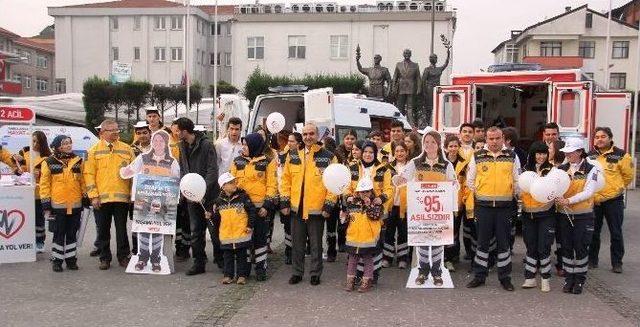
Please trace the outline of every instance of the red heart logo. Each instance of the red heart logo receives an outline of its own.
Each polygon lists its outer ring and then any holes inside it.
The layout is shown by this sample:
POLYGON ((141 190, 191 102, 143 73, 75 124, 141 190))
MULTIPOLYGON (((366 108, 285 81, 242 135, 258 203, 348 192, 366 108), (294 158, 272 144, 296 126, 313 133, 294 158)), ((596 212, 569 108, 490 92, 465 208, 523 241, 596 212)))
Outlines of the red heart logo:
POLYGON ((10 211, 0 211, 0 236, 4 237, 5 239, 9 239, 14 236, 20 231, 24 224, 26 219, 24 213, 19 210, 15 209, 10 211))

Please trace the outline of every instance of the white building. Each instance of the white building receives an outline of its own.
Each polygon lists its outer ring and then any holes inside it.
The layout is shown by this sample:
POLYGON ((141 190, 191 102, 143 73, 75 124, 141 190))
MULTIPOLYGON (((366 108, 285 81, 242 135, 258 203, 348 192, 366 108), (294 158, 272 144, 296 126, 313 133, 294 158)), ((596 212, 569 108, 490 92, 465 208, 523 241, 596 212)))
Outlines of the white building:
MULTIPOLYGON (((108 79, 113 60, 132 64, 132 79, 148 81, 153 84, 170 85, 181 84, 185 69, 184 29, 186 8, 180 3, 163 0, 125 0, 63 7, 49 7, 49 14, 55 18, 56 34, 56 53, 61 57, 56 62, 56 72, 58 77, 66 81, 67 92, 81 92, 84 81, 95 75, 108 79)), ((222 61, 219 70, 219 79, 229 81, 231 73, 229 62, 231 45, 229 20, 233 12, 234 6, 218 6, 218 14, 220 23, 218 30, 219 36, 218 55, 214 55, 213 44, 215 29, 213 23, 214 6, 192 6, 190 14, 188 40, 190 79, 201 83, 205 87, 213 83, 213 61, 217 56, 222 61)))
POLYGON ((604 88, 608 78, 610 90, 637 90, 637 68, 639 57, 637 52, 638 32, 638 27, 615 19, 611 23, 611 42, 609 50, 606 50, 607 20, 607 15, 598 12, 590 9, 586 5, 573 9, 567 7, 564 13, 526 28, 520 31, 512 31, 511 38, 501 43, 492 51, 495 56, 495 63, 539 63, 545 68, 581 68, 586 76, 594 80, 600 88, 604 88), (605 68, 608 60, 610 67, 608 77, 605 68))
MULTIPOLYGON (((424 5, 431 2, 407 1, 379 1, 380 6, 390 2, 395 7, 367 6, 338 6, 334 4, 320 4, 318 9, 312 4, 306 12, 303 4, 296 4, 300 7, 296 13, 294 4, 283 14, 261 14, 266 5, 253 14, 250 9, 235 15, 235 21, 233 25, 233 58, 232 81, 234 85, 244 85, 247 77, 257 66, 264 72, 274 75, 284 75, 301 76, 306 74, 325 73, 346 74, 358 72, 355 60, 355 49, 359 43, 362 53, 361 64, 365 67, 372 66, 374 54, 380 54, 383 58, 382 65, 388 67, 392 75, 396 63, 402 60, 402 51, 407 48, 412 50, 412 60, 419 63, 421 70, 429 64, 431 29, 431 10, 425 10, 424 5), (402 7, 400 3, 409 4, 402 7)), ((441 6, 435 13, 435 52, 439 57, 439 65, 443 64, 446 57, 446 50, 439 39, 441 34, 452 40, 455 29, 455 13, 447 10, 440 1, 441 6)), ((452 63, 443 75, 450 76, 452 63)))
MULTIPOLYGON (((345 6, 334 3, 305 3, 226 6, 217 6, 220 24, 218 54, 213 54, 214 6, 192 6, 190 17, 191 25, 188 37, 191 79, 200 82, 205 87, 213 83, 213 60, 219 55, 219 80, 226 80, 242 90, 248 77, 256 67, 269 74, 301 76, 305 74, 326 73, 346 74, 358 72, 354 58, 356 46, 360 45, 362 52, 361 64, 365 67, 371 66, 374 53, 382 55, 384 64, 392 73, 396 62, 402 60, 402 52, 406 47, 413 50, 412 60, 419 63, 421 69, 427 66, 430 52, 431 24, 432 13, 435 18, 435 52, 440 57, 439 65, 443 64, 446 54, 440 35, 452 40, 456 25, 455 12, 450 10, 444 1, 438 0, 434 9, 429 1, 378 1, 378 5, 345 6)), ((132 64, 132 80, 148 80, 152 84, 173 85, 180 84, 185 70, 183 45, 185 8, 182 3, 163 0, 124 0, 111 2, 49 8, 49 14, 55 18, 56 32, 56 76, 65 80, 68 92, 81 92, 83 82, 94 74, 107 79, 113 60, 132 64)), ((450 76, 452 62, 443 75, 450 76)))

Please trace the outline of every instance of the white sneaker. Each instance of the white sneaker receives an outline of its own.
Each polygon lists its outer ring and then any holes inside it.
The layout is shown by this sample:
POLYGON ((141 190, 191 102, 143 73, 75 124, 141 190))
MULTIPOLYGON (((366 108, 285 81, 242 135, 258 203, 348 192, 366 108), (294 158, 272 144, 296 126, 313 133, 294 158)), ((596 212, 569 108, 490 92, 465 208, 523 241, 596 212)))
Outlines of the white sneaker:
POLYGON ((386 260, 382 260, 382 263, 381 264, 383 268, 389 268, 390 266, 390 262, 386 260))
POLYGON ((406 269, 407 267, 407 262, 403 261, 400 261, 398 264, 398 268, 401 269, 406 269))
POLYGON ((45 248, 45 244, 43 243, 36 243, 35 248, 36 246, 36 252, 39 253, 44 253, 45 248))
POLYGON ((522 286, 522 288, 535 288, 537 286, 536 279, 534 278, 530 279, 525 279, 525 281, 522 286))
POLYGON ((547 293, 545 292, 550 292, 550 283, 549 279, 541 279, 541 291, 547 293))

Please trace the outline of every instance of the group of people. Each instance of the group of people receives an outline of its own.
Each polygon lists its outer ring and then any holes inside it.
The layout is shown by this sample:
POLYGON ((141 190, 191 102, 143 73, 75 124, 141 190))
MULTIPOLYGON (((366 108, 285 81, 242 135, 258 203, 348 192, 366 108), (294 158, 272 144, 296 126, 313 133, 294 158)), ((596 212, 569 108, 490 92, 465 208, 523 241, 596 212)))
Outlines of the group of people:
POLYGON ((133 252, 129 246, 127 223, 131 208, 132 182, 121 177, 120 170, 154 147, 151 134, 164 130, 169 146, 167 174, 184 176, 189 173, 200 174, 206 182, 207 192, 200 204, 182 199, 178 209, 175 240, 175 261, 184 261, 193 255, 193 264, 186 275, 204 274, 207 261, 205 233, 209 231, 213 246, 213 260, 224 273, 223 284, 245 284, 253 266, 257 281, 267 280, 267 266, 275 219, 278 215, 285 231, 285 263, 293 266, 289 284, 297 284, 303 280, 306 255, 310 260, 310 284, 320 285, 323 268, 323 243, 326 235, 326 262, 335 262, 339 251, 348 253, 345 290, 369 291, 378 283, 382 269, 394 266, 404 270, 410 266, 413 255, 407 240, 407 181, 452 181, 458 189, 457 208, 454 214, 454 244, 430 248, 417 246, 418 285, 424 284, 431 274, 435 286, 443 286, 442 267, 454 272, 461 255, 460 229, 466 258, 472 262, 473 278, 466 287, 473 288, 483 285, 491 267, 496 266, 502 287, 511 292, 512 253, 516 224, 520 216, 526 251, 523 288, 537 288, 536 273, 541 275, 540 289, 549 293, 552 264, 551 247, 556 244, 556 272, 565 278, 563 292, 581 294, 588 269, 598 267, 601 229, 605 218, 611 234, 611 263, 613 272, 621 273, 624 248, 622 233, 625 187, 631 183, 633 166, 629 155, 613 145, 613 134, 608 127, 596 127, 593 142, 572 138, 564 142, 559 139, 559 127, 551 122, 544 126, 542 140, 531 143, 528 153, 520 149, 517 129, 510 127, 486 127, 480 122, 462 124, 458 135, 443 136, 435 131, 405 132, 403 122, 392 122, 388 143, 383 132, 374 131, 365 139, 358 140, 358 134, 352 129, 341 135, 341 144, 330 138, 320 139, 317 125, 306 123, 300 132, 283 130, 273 135, 262 128, 241 138, 242 121, 235 117, 228 120, 224 136, 213 142, 187 118, 177 118, 168 129, 164 126, 157 110, 147 110, 146 121, 134 125, 135 141, 130 145, 120 141, 118 122, 108 119, 99 126, 100 141, 89 150, 86 161, 74 154, 72 138, 64 135, 56 136, 49 145, 43 132, 33 133, 32 152, 27 148, 14 156, 2 148, 0 159, 20 173, 29 171, 32 160, 36 181, 36 222, 37 250, 44 249, 44 219, 51 216, 53 233, 52 258, 53 270, 76 269, 76 236, 81 211, 90 205, 95 213, 97 236, 91 256, 99 256, 99 269, 109 269, 112 259, 110 244, 111 220, 115 224, 118 263, 125 268, 132 254, 138 252, 137 242, 152 242, 147 235, 132 235, 133 252), (571 181, 568 192, 547 203, 540 203, 530 194, 517 188, 521 171, 531 171, 543 177, 554 167, 567 173, 571 181), (351 182, 343 195, 336 195, 327 190, 322 181, 323 172, 333 162, 349 167, 351 182), (596 191, 597 180, 605 178, 605 187, 596 191), (585 143, 591 143, 593 151, 585 151, 585 143))

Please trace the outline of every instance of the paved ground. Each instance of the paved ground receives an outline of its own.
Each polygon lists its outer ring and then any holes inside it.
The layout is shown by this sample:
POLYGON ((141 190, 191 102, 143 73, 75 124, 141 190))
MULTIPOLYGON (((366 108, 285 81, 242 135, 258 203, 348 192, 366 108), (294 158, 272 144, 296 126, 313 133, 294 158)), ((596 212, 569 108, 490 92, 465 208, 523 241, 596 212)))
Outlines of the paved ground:
MULTIPOLYGON (((600 268, 589 272, 587 292, 580 296, 561 294, 561 280, 553 277, 551 294, 543 294, 536 290, 522 290, 518 286, 522 283, 522 241, 518 238, 514 264, 514 284, 518 287, 515 292, 508 293, 500 289, 495 272, 490 275, 487 286, 470 291, 463 286, 469 279, 467 262, 461 263, 453 276, 456 288, 451 290, 410 290, 404 288, 408 272, 393 268, 383 270, 379 287, 369 294, 351 294, 340 290, 345 274, 345 259, 342 255, 336 263, 326 263, 321 285, 315 287, 308 285, 308 275, 300 285, 292 286, 286 284, 292 270, 281 261, 281 228, 278 223, 275 245, 277 253, 270 264, 273 276, 266 284, 252 281, 246 286, 221 286, 218 282, 222 274, 210 264, 207 274, 191 277, 183 275, 190 263, 177 264, 177 272, 169 276, 149 276, 125 274, 124 268, 114 267, 108 271, 97 270, 97 260, 88 256, 89 247, 81 249, 79 260, 80 270, 76 272, 51 273, 48 254, 39 255, 36 263, 0 265, 1 326, 223 326, 405 326, 440 325, 463 326, 640 326, 640 243, 640 192, 631 192, 629 198, 629 207, 626 212, 625 233, 626 240, 625 273, 620 275, 609 272, 608 231, 604 232, 600 268)), ((94 233, 90 224, 87 239, 92 240, 94 233)))

